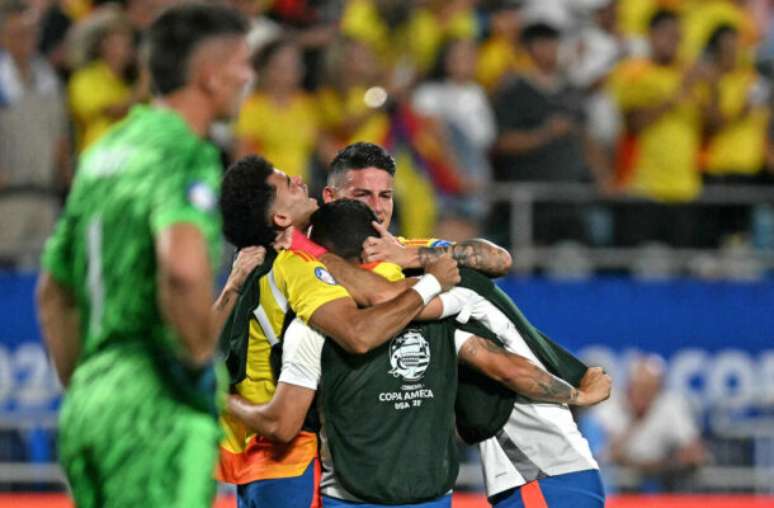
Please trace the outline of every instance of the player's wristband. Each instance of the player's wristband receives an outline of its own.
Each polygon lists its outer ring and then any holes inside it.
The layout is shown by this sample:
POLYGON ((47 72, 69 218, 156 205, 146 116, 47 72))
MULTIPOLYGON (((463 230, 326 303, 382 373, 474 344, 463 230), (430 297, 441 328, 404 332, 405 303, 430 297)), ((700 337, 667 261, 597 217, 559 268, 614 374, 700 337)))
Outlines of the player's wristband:
POLYGON ((294 228, 292 232, 290 250, 303 252, 311 255, 316 258, 319 258, 323 255, 328 252, 328 250, 309 239, 301 232, 294 228))
POLYGON ((426 305, 436 296, 441 293, 442 289, 440 283, 433 274, 426 274, 419 278, 418 282, 412 287, 421 297, 425 305, 426 305))

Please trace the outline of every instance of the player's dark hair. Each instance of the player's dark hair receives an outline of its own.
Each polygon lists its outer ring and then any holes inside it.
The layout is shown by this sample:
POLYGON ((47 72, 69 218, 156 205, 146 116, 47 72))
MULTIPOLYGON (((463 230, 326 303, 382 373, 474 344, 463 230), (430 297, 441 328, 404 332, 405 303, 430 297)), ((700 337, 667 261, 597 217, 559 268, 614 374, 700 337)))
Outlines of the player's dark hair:
POLYGON ((716 55, 719 51, 721 42, 724 37, 728 35, 734 35, 738 33, 738 31, 732 24, 724 23, 716 27, 710 36, 705 48, 705 52, 712 55, 716 55))
POLYGON ((520 40, 524 46, 529 46, 536 41, 546 39, 551 40, 555 40, 559 39, 561 34, 559 30, 550 24, 543 22, 536 22, 527 26, 521 31, 520 40))
POLYGON ((312 214, 310 221, 312 228, 310 238, 333 253, 347 260, 360 259, 364 241, 370 236, 380 236, 371 223, 378 220, 373 211, 365 204, 356 200, 342 199, 325 204, 312 214))
POLYGON ((146 35, 144 48, 154 93, 167 95, 185 86, 189 76, 189 65, 191 57, 197 48, 204 42, 215 38, 246 34, 248 26, 246 20, 239 12, 231 8, 215 4, 195 3, 185 3, 168 8, 151 26, 146 35))
POLYGON ((648 23, 648 27, 651 31, 657 28, 664 23, 672 21, 679 21, 679 16, 675 11, 668 9, 658 9, 650 18, 648 23))
POLYGON ((231 165, 224 175, 221 192, 220 203, 223 220, 223 230, 225 238, 237 248, 252 246, 270 246, 278 235, 271 220, 270 211, 276 197, 276 189, 268 183, 268 178, 274 171, 273 165, 262 157, 253 155, 242 158, 231 165))
POLYGON ((386 171, 393 177, 396 172, 396 164, 394 160, 385 149, 378 145, 366 142, 356 142, 339 151, 329 165, 329 183, 334 181, 342 176, 347 172, 351 170, 359 170, 374 167, 386 171))

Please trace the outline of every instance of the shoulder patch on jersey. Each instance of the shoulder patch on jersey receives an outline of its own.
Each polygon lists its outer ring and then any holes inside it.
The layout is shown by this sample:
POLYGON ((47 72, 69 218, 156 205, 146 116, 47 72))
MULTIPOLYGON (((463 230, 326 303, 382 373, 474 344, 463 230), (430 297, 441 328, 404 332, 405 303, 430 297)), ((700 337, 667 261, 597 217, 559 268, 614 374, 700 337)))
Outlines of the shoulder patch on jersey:
POLYGON ((315 268, 315 276, 321 281, 330 285, 337 285, 337 281, 335 279, 325 268, 319 266, 315 268))
POLYGON ((210 185, 202 181, 198 181, 189 186, 187 196, 190 203, 196 208, 202 211, 209 212, 215 207, 217 199, 214 191, 210 185))

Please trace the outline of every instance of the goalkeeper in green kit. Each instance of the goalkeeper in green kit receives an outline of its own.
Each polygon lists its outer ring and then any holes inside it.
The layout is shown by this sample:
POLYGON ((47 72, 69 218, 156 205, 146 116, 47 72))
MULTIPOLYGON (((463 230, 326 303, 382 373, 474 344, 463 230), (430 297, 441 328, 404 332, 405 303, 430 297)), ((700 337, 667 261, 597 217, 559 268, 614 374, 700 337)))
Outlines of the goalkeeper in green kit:
POLYGON ((60 457, 78 507, 210 507, 216 489, 212 477, 220 434, 216 420, 217 370, 211 361, 216 345, 217 317, 211 310, 214 272, 219 259, 221 223, 217 205, 221 167, 216 149, 204 140, 212 122, 236 114, 245 86, 252 77, 245 35, 247 26, 241 15, 225 7, 202 4, 182 4, 165 11, 146 33, 146 62, 155 96, 153 105, 137 107, 82 156, 67 206, 44 250, 37 297, 40 321, 55 367, 66 390, 61 408, 59 441, 60 457))

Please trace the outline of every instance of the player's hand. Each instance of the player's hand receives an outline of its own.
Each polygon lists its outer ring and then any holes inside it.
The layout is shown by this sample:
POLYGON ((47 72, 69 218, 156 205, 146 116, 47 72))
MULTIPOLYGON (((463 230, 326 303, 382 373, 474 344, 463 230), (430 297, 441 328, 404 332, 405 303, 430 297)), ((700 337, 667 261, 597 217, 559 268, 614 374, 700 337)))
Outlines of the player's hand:
POLYGON ((576 403, 579 406, 588 406, 593 405, 608 399, 611 393, 612 385, 612 378, 600 367, 590 367, 581 380, 578 390, 578 397, 576 403))
POLYGON ((425 273, 434 275, 441 285, 443 291, 447 291, 459 283, 461 279, 457 262, 447 253, 424 265, 425 273))
POLYGON ((241 249, 233 263, 226 285, 228 289, 240 292, 245 281, 251 272, 258 266, 264 262, 266 254, 266 248, 258 246, 254 246, 241 249))
POLYGON ((363 244, 363 261, 366 263, 385 261, 391 262, 405 268, 409 265, 408 251, 387 229, 375 220, 372 225, 379 233, 380 237, 368 237, 363 244))

